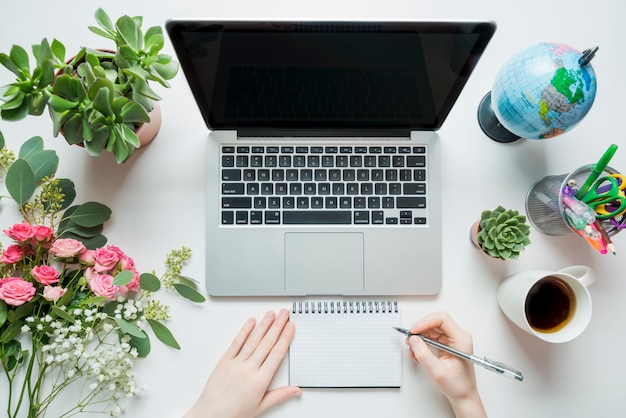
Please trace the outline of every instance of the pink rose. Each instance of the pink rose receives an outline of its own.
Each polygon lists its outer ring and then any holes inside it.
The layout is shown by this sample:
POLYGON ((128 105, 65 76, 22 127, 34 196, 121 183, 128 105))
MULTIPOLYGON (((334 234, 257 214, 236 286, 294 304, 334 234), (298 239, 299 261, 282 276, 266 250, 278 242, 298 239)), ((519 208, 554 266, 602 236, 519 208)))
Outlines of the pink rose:
POLYGON ((72 258, 81 254, 87 250, 83 243, 77 240, 69 238, 61 238, 54 241, 54 242, 50 250, 50 252, 61 258, 72 258))
POLYGON ((40 283, 45 285, 49 285, 57 283, 59 274, 52 266, 44 265, 39 266, 35 266, 31 271, 31 273, 36 280, 40 283))
POLYGON ((89 284, 91 282, 92 278, 99 274, 95 269, 90 267, 91 268, 86 268, 83 273, 87 283, 89 284))
POLYGON ((47 242, 51 241, 54 235, 54 231, 49 227, 44 225, 38 225, 33 227, 34 235, 34 239, 39 242, 47 242))
POLYGON ((117 248, 118 247, 108 246, 103 248, 99 248, 95 250, 95 269, 99 272, 109 272, 115 268, 120 260, 120 255, 117 248))
POLYGON ((89 286, 94 293, 98 296, 102 296, 109 300, 114 300, 116 296, 120 289, 119 287, 112 284, 113 280, 114 280, 113 276, 106 274, 94 274, 89 278, 87 279, 89 286))
POLYGON ((13 244, 3 250, 0 260, 2 263, 10 265, 22 260, 24 257, 23 251, 21 246, 17 244, 13 244))
POLYGON ((34 236, 35 232, 30 224, 26 222, 22 222, 24 223, 16 224, 8 230, 4 230, 5 234, 14 240, 18 242, 25 242, 34 236))
POLYGON ((114 252, 118 255, 119 258, 121 258, 125 256, 125 254, 119 247, 112 245, 107 245, 107 247, 106 248, 114 252))
POLYGON ((95 265, 95 251, 93 250, 88 249, 79 255, 79 260, 84 264, 91 266, 95 265))
POLYGON ((47 301, 56 302, 65 294, 67 290, 63 288, 56 286, 45 286, 43 290, 43 296, 47 301))
POLYGON ((35 294, 36 290, 33 284, 18 277, 10 277, 8 278, 0 279, 0 299, 4 300, 8 305, 15 306, 19 306, 31 300, 35 294))
MULTIPOLYGON (((121 270, 127 270, 133 272, 133 279, 125 286, 128 291, 137 292, 140 286, 140 275, 136 269, 134 260, 130 257, 123 255, 120 263, 121 270)), ((122 296, 125 296, 124 292, 122 296)))

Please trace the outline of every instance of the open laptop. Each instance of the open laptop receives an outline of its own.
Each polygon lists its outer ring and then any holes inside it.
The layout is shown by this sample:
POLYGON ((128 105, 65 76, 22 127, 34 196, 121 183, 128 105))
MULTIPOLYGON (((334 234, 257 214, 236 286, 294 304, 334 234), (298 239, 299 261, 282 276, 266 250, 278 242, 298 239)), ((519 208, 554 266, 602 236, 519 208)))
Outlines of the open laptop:
POLYGON ((443 123, 496 29, 493 22, 385 22, 227 21, 172 19, 165 24, 182 68, 208 128, 207 186, 207 292, 212 295, 431 295, 439 292, 442 280, 441 180, 440 175, 441 148, 436 132, 443 123))

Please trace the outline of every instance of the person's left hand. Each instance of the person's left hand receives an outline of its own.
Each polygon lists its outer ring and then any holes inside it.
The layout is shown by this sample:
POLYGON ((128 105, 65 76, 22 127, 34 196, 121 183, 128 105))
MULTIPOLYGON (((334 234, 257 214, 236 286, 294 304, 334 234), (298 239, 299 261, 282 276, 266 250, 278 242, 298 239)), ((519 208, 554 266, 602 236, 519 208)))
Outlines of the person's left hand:
POLYGON ((295 326, 289 319, 289 310, 283 309, 277 315, 272 311, 268 312, 257 326, 254 318, 250 318, 244 325, 212 373, 199 399, 185 417, 238 418, 252 418, 262 413, 271 407, 301 393, 301 389, 293 386, 286 386, 268 390, 273 377, 286 354, 295 333, 295 326))

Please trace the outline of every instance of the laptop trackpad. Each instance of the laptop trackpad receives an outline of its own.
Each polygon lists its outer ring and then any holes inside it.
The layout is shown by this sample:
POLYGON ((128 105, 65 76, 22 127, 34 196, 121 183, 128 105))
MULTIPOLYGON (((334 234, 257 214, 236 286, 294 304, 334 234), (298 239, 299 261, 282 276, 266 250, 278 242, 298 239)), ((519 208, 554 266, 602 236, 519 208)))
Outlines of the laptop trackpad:
POLYGON ((302 291, 309 293, 340 293, 346 290, 358 290, 364 288, 363 233, 285 233, 285 288, 289 290, 302 291))

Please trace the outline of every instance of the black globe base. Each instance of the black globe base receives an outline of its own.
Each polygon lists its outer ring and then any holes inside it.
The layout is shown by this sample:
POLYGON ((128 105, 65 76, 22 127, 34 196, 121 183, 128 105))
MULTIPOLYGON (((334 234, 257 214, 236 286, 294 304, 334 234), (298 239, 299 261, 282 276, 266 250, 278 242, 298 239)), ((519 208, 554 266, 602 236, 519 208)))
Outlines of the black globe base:
POLYGON ((488 92, 481 101, 478 108, 478 121, 481 128, 486 135, 492 140, 503 143, 510 143, 519 140, 521 137, 507 130, 498 120, 493 110, 491 99, 491 92, 488 92))

